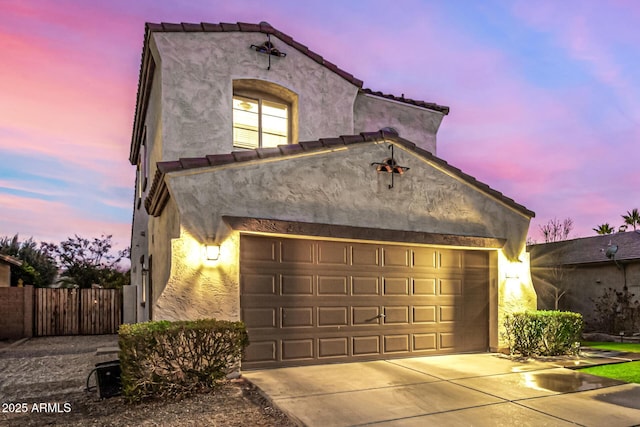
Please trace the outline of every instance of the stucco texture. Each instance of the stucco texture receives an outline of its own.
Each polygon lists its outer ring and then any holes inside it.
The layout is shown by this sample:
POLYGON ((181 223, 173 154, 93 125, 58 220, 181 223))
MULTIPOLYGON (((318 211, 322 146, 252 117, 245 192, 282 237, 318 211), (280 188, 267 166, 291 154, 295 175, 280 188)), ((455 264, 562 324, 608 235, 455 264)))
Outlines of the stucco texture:
POLYGON ((232 152, 232 111, 233 79, 256 79, 274 83, 284 87, 298 95, 299 140, 311 140, 330 135, 353 134, 353 105, 358 88, 323 66, 273 37, 271 42, 288 53, 285 58, 271 58, 271 69, 267 71, 268 57, 251 49, 250 45, 266 42, 266 35, 259 33, 153 33, 153 43, 161 59, 162 79, 162 119, 164 130, 163 159, 232 152))
POLYGON ((413 141, 421 148, 436 155, 436 134, 445 114, 430 110, 383 99, 369 94, 359 93, 356 99, 354 109, 354 129, 356 133, 377 130, 386 127, 395 128, 403 138, 413 141))
POLYGON ((377 173, 371 163, 382 161, 390 156, 388 144, 368 143, 348 148, 267 161, 248 162, 216 168, 168 174, 168 186, 180 212, 181 224, 196 238, 202 241, 215 237, 222 215, 278 219, 283 220, 438 233, 506 239, 505 252, 509 258, 516 258, 523 249, 529 218, 464 182, 430 165, 422 158, 397 146, 394 151, 397 163, 411 168, 402 176, 394 176, 394 189, 388 189, 392 175, 377 173))
MULTIPOLYGON (((172 257, 171 278, 157 305, 160 318, 188 318, 214 315, 235 320, 238 316, 239 294, 237 263, 223 263, 214 269, 209 269, 190 255, 201 250, 205 242, 220 241, 237 251, 236 233, 225 239, 228 230, 221 219, 224 215, 398 230, 497 238, 506 240, 504 248, 499 251, 496 279, 497 326, 500 330, 506 313, 536 308, 536 297, 528 272, 528 260, 524 248, 529 218, 455 177, 438 169, 419 156, 396 146, 395 152, 398 163, 411 168, 404 175, 395 177, 394 188, 389 189, 391 175, 377 173, 371 163, 382 161, 391 154, 386 143, 366 143, 357 146, 281 159, 273 159, 167 174, 169 192, 179 211, 182 236, 172 242, 172 257), (516 279, 507 279, 504 272, 512 268, 511 263, 522 271, 516 279)), ((500 345, 496 340, 491 347, 500 345)))

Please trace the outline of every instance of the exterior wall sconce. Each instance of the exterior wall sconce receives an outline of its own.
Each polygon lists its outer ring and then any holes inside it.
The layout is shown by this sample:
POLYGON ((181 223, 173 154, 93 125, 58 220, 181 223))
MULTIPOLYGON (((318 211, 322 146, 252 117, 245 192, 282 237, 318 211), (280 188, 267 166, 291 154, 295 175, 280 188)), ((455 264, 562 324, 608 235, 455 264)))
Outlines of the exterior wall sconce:
POLYGON ((205 256, 206 260, 211 261, 215 261, 219 259, 220 253, 220 246, 218 245, 205 245, 205 256))
POLYGON ((271 56, 280 57, 286 57, 286 53, 279 51, 270 40, 270 34, 267 34, 267 41, 259 45, 252 45, 249 47, 259 53, 268 54, 268 66, 267 70, 270 70, 271 64, 271 56))
POLYGON ((404 166, 398 165, 394 157, 394 145, 391 145, 388 147, 391 151, 391 158, 386 159, 382 162, 375 162, 371 163, 371 166, 376 166, 376 171, 379 173, 387 173, 391 174, 391 184, 387 187, 391 190, 394 186, 394 178, 395 174, 402 175, 411 168, 404 166))
POLYGON ((522 267, 522 262, 518 260, 518 261, 510 263, 510 264, 506 266, 505 271, 505 279, 520 279, 520 271, 522 267))

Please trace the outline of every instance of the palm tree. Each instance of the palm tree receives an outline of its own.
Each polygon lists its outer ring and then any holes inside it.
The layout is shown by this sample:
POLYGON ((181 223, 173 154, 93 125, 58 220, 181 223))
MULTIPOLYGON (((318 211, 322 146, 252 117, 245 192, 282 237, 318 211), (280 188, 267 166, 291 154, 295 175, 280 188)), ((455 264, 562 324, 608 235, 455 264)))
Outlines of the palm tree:
POLYGON ((612 228, 610 224, 606 223, 599 225, 595 228, 593 228, 593 232, 594 231, 598 234, 602 235, 611 234, 615 232, 614 228, 612 228))
POLYGON ((640 225, 640 213, 638 209, 634 208, 631 212, 627 211, 627 215, 621 215, 624 220, 625 224, 631 225, 635 231, 637 226, 640 225))

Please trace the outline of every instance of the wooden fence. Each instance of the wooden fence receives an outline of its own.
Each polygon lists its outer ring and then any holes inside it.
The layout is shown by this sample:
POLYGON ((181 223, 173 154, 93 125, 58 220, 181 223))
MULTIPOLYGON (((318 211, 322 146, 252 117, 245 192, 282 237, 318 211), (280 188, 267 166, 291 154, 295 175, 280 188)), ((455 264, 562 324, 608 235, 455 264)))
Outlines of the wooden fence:
POLYGON ((71 335, 113 334, 117 332, 122 319, 122 294, 120 289, 63 289, 35 288, 35 297, 34 336, 71 335))

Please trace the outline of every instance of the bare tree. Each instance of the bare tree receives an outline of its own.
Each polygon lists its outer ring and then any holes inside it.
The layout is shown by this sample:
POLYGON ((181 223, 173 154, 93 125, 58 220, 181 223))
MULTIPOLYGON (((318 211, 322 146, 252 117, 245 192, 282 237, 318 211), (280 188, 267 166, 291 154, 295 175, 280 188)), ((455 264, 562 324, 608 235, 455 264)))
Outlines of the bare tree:
MULTIPOLYGON (((567 279, 571 269, 565 266, 562 261, 567 249, 566 243, 552 246, 549 252, 545 253, 535 269, 541 285, 541 291, 542 295, 552 299, 555 310, 558 310, 561 299, 570 291, 571 283, 567 279)), ((555 218, 551 219, 544 225, 538 227, 543 236, 545 243, 561 242, 567 240, 573 228, 573 220, 569 217, 562 220, 555 218)))
POLYGON ((545 243, 556 242, 566 240, 573 228, 573 221, 571 218, 567 218, 561 221, 556 218, 552 218, 554 219, 549 220, 547 224, 539 226, 539 230, 543 235, 545 243))
POLYGON ((536 279, 536 289, 544 300, 548 302, 552 301, 555 310, 560 309, 560 301, 571 291, 572 283, 569 279, 570 274, 575 269, 564 264, 564 258, 569 249, 569 243, 555 243, 551 248, 538 255, 538 259, 532 267, 532 272, 536 279))

